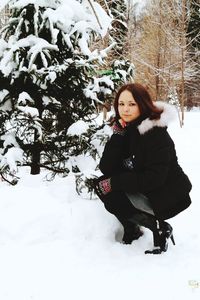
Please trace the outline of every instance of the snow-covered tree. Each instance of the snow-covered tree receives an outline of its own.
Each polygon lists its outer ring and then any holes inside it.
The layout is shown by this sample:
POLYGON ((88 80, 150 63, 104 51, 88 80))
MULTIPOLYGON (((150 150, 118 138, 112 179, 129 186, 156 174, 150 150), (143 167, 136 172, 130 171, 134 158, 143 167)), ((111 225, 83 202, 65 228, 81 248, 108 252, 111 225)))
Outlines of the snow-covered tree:
POLYGON ((100 95, 103 102, 107 103, 111 103, 113 99, 113 95, 118 88, 123 84, 134 80, 135 67, 129 59, 128 50, 128 28, 127 24, 128 20, 128 5, 126 0, 113 0, 115 1, 107 0, 97 0, 104 8, 111 18, 111 28, 108 35, 107 35, 104 43, 110 44, 114 45, 106 58, 106 68, 101 69, 101 74, 103 74, 103 81, 101 78, 101 89, 105 92, 100 95), (106 84, 111 81, 113 85, 109 84, 106 84), (108 96, 112 93, 112 97, 108 96), (108 93, 109 88, 111 93, 108 93))
POLYGON ((128 36, 128 25, 130 9, 129 6, 129 2, 126 1, 128 0, 97 0, 104 8, 108 13, 112 19, 111 28, 109 32, 109 36, 108 38, 110 41, 115 43, 115 45, 109 53, 109 61, 111 65, 114 60, 124 60, 128 63, 127 59, 129 55, 128 53, 129 49, 128 50, 129 45, 128 36))
MULTIPOLYGON (((99 4, 94 1, 62 0, 12 0, 8 2, 12 11, 12 15, 8 23, 1 32, 0 47, 0 118, 1 122, 0 137, 0 166, 1 172, 10 171, 16 171, 17 162, 31 166, 31 174, 38 174, 41 166, 48 168, 55 171, 68 173, 71 165, 68 163, 71 157, 79 154, 88 148, 88 140, 87 135, 81 134, 73 135, 69 133, 72 125, 78 121, 88 122, 94 113, 98 99, 98 91, 91 90, 90 86, 95 79, 96 69, 102 62, 108 50, 90 50, 90 46, 95 39, 103 37, 106 33, 111 20, 99 4)), ((81 126, 86 127, 82 122, 81 126)))
POLYGON ((111 38, 116 42, 116 46, 112 51, 112 56, 113 56, 118 59, 124 59, 124 57, 127 53, 127 46, 126 48, 127 42, 127 35, 128 31, 127 22, 127 5, 125 0, 115 0, 113 1, 108 1, 110 12, 113 18, 112 25, 112 29, 110 33, 111 38))

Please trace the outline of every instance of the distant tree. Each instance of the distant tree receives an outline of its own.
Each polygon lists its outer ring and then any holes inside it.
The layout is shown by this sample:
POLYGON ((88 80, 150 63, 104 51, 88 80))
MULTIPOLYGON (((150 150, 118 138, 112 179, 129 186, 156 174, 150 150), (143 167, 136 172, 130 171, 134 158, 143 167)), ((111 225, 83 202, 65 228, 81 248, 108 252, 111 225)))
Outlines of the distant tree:
MULTIPOLYGON (((184 123, 184 109, 188 104, 188 100, 186 92, 186 87, 191 84, 191 83, 197 74, 197 62, 194 58, 194 53, 190 55, 191 51, 190 42, 188 39, 188 32, 187 30, 190 19, 190 6, 193 1, 181 0, 172 0, 162 1, 153 0, 148 2, 143 18, 138 21, 140 26, 137 26, 138 31, 135 35, 135 39, 132 46, 131 59, 135 65, 136 69, 136 79, 147 85, 150 89, 153 95, 154 99, 171 99, 173 92, 176 99, 178 95, 181 125, 184 123)), ((196 32, 195 40, 198 36, 197 31, 196 32)))
POLYGON ((187 31, 188 33, 188 39, 189 39, 191 43, 193 48, 200 49, 200 1, 198 0, 192 0, 194 1, 189 1, 189 19, 187 31))
POLYGON ((2 27, 4 27, 8 20, 8 17, 9 19, 11 13, 8 6, 5 6, 1 11, 1 6, 0 9, 0 31, 2 27))
POLYGON ((191 58, 195 63, 195 66, 196 74, 187 85, 186 88, 186 92, 188 100, 188 105, 189 107, 196 106, 200 106, 200 93, 199 89, 200 81, 200 2, 198 1, 190 1, 189 4, 190 4, 189 9, 189 19, 187 31, 187 42, 189 46, 189 54, 191 58))

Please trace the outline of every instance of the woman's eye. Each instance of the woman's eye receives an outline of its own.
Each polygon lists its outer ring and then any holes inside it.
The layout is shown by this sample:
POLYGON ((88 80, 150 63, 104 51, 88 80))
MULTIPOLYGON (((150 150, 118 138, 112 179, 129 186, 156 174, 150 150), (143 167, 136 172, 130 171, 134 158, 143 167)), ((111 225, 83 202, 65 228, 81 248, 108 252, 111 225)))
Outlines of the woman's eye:
MULTIPOLYGON (((131 106, 135 106, 137 104, 135 103, 129 103, 126 105, 131 106)), ((122 103, 117 104, 120 106, 124 106, 126 104, 122 103)))

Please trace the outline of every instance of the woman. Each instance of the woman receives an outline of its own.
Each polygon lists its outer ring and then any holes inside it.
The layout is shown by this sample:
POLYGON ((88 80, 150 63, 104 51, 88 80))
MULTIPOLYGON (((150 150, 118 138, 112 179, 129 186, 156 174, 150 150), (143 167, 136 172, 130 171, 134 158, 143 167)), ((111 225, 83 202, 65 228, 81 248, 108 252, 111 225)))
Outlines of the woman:
POLYGON ((145 251, 145 253, 159 254, 167 250, 169 237, 174 242, 172 228, 165 220, 173 217, 188 207, 191 202, 189 194, 191 187, 191 183, 186 175, 178 164, 174 144, 167 130, 168 123, 174 118, 176 112, 172 106, 163 102, 153 102, 148 92, 142 85, 135 83, 123 85, 119 90, 115 99, 114 106, 116 115, 115 122, 113 126, 113 134, 105 147, 100 163, 100 169, 104 175, 95 182, 95 191, 104 204, 106 209, 111 213, 115 215, 122 224, 124 228, 123 242, 127 244, 140 237, 142 233, 139 226, 143 226, 151 230, 153 234, 154 247, 150 250, 145 251))

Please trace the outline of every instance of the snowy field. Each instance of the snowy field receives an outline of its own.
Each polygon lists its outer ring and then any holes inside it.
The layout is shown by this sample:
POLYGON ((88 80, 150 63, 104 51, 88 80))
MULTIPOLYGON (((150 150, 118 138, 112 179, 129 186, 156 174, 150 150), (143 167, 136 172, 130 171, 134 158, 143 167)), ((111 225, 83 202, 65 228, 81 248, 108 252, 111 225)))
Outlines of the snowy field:
POLYGON ((193 202, 189 209, 169 221, 174 228, 174 235, 177 246, 170 245, 167 253, 160 255, 145 255, 144 251, 150 247, 152 243, 151 232, 146 229, 143 237, 129 245, 121 245, 122 228, 116 219, 106 211, 100 201, 83 199, 76 194, 73 177, 63 178, 57 178, 52 182, 43 181, 44 174, 31 176, 28 169, 20 169, 21 179, 17 186, 10 186, 4 182, 0 182, 0 299, 5 300, 104 300, 117 299, 179 300, 187 300, 200 299, 200 236, 199 232, 200 224, 200 190, 199 181, 200 159, 200 112, 187 113, 184 128, 180 129, 178 122, 171 125, 169 130, 175 142, 180 164, 189 176, 193 184, 191 195, 193 202))

